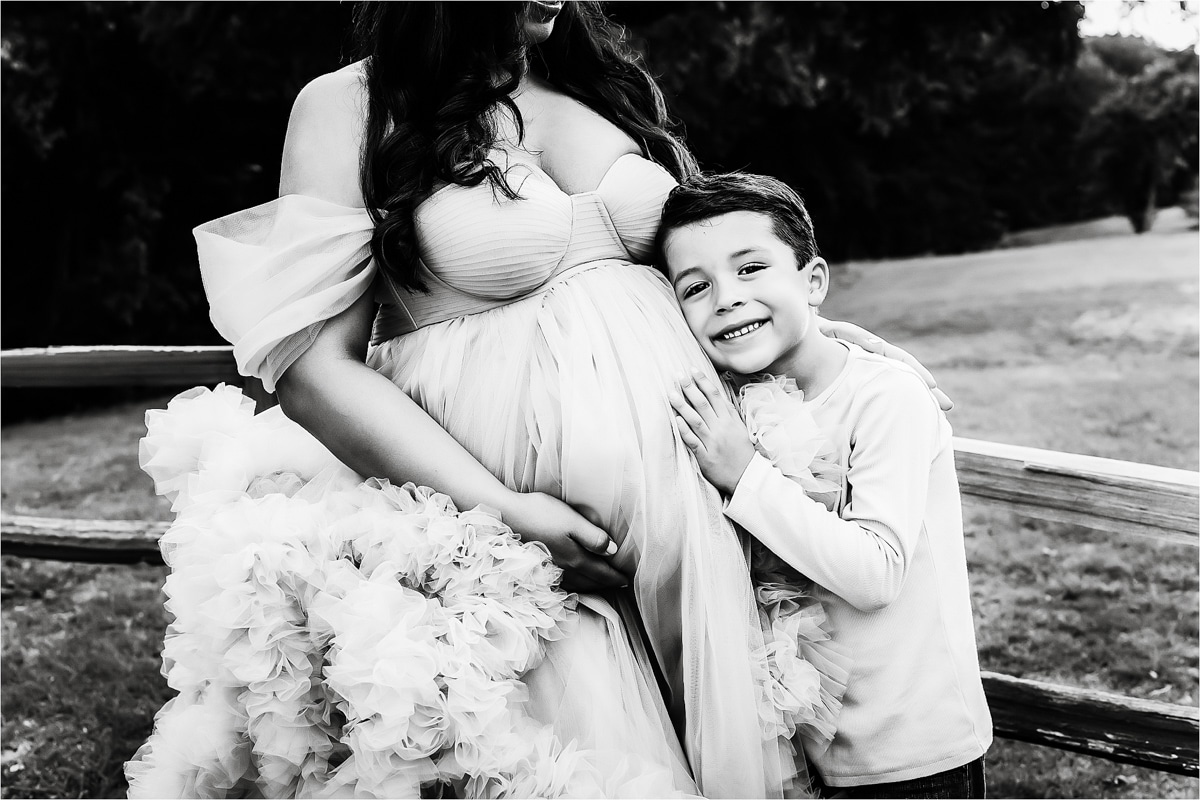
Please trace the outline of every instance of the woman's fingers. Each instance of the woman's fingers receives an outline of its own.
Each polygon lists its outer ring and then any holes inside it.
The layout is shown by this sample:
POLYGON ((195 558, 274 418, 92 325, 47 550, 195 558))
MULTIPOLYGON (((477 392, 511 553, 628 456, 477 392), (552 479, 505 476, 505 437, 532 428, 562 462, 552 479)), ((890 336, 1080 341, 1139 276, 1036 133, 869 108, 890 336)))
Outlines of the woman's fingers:
POLYGON ((954 408, 954 404, 951 398, 940 389, 935 387, 931 390, 934 397, 937 401, 942 411, 949 411, 954 408))
POLYGON ((586 550, 601 556, 612 556, 617 552, 618 546, 603 529, 598 526, 593 519, 588 518, 588 509, 576 509, 586 521, 577 525, 574 529, 567 531, 568 536, 586 550))
POLYGON ((571 566, 581 557, 598 558, 593 553, 602 555, 616 553, 616 547, 605 530, 590 520, 581 512, 559 499, 544 493, 516 493, 519 502, 515 503, 504 519, 522 538, 542 542, 560 566, 571 566))

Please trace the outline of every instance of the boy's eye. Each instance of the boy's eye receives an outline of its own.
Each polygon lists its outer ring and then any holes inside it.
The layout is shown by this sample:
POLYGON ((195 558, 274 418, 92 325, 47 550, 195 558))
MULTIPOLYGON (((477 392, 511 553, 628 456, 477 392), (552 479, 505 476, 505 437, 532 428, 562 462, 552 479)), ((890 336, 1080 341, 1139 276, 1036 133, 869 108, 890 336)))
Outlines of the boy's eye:
POLYGON ((699 281, 688 285, 681 291, 681 296, 684 300, 694 296, 708 287, 707 282, 699 281))
POLYGON ((754 262, 755 263, 744 264, 739 270, 739 274, 745 275, 746 274, 750 274, 767 268, 767 265, 762 263, 754 262))

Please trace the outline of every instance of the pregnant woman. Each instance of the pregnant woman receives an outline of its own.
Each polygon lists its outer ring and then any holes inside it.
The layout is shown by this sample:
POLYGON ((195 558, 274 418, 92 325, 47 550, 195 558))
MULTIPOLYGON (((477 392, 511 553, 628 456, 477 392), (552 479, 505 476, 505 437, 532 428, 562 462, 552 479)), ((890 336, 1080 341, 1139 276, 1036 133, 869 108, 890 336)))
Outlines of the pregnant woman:
MULTIPOLYGON (((717 378, 680 317, 666 283, 646 261, 665 194, 696 165, 669 131, 661 93, 621 40, 621 31, 591 3, 364 3, 357 12, 365 59, 307 85, 295 104, 286 139, 279 199, 201 226, 195 231, 214 324, 233 345, 240 369, 275 389, 297 440, 310 434, 356 475, 354 481, 312 480, 281 444, 262 449, 268 462, 240 477, 238 500, 259 516, 304 498, 308 515, 335 514, 337 488, 376 475, 373 491, 396 491, 386 481, 432 487, 482 521, 491 508, 526 542, 543 543, 579 598, 574 627, 546 638, 544 659, 522 676, 525 715, 554 734, 551 761, 589 780, 547 778, 540 784, 459 783, 454 790, 471 794, 533 793, 771 797, 798 791, 805 774, 782 710, 764 688, 766 647, 741 539, 722 515, 721 496, 703 478, 672 426, 668 390, 696 369, 717 378)), ((292 694, 271 687, 279 668, 255 684, 227 666, 221 734, 183 721, 220 682, 177 665, 230 645, 199 646, 182 577, 166 586, 175 622, 164 658, 180 699, 160 713, 154 735, 128 768, 133 794, 261 792, 299 794, 396 793, 388 777, 415 747, 373 715, 354 719, 321 688, 345 679, 351 634, 342 632, 329 653, 317 650, 316 620, 332 631, 350 615, 384 614, 325 575, 312 595, 279 611, 304 636, 288 664, 309 670, 292 694), (352 731, 378 758, 338 750, 352 731), (273 716, 264 716, 246 698, 268 690, 273 716), (232 737, 240 756, 222 756, 221 735, 232 737), (200 760, 204 775, 178 778, 200 760)), ((181 439, 151 427, 142 459, 181 513, 163 551, 184 554, 216 526, 242 524, 239 511, 212 491, 205 512, 188 511, 202 484, 229 478, 202 456, 206 479, 161 467, 181 439)), ((464 719, 482 720, 479 709, 458 715, 428 711, 447 760, 404 779, 412 792, 448 779, 448 763, 470 778, 464 719)), ((175 400, 161 425, 195 432, 204 396, 193 392, 175 400)), ((432 532, 428 494, 392 503, 381 525, 404 528, 419 510, 432 532)), ((398 659, 363 662, 365 703, 388 686, 406 651, 398 659)), ((230 579, 202 604, 211 621, 243 587, 230 579)), ((426 706, 401 698, 404 725, 426 706)), ((251 656, 275 637, 246 638, 251 656)), ((439 675, 443 704, 454 675, 439 675)), ((336 538, 336 521, 319 536, 336 538)))

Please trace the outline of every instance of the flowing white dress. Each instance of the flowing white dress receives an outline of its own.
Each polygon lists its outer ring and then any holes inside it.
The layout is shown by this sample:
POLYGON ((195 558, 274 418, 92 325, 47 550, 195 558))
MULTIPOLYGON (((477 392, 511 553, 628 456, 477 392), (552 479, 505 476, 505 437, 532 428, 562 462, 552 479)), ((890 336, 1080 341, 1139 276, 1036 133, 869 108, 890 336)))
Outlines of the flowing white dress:
MULTIPOLYGON (((155 734, 128 768, 133 794, 269 792, 380 795, 441 780, 468 794, 548 795, 770 797, 797 792, 805 775, 788 737, 798 729, 770 682, 771 626, 756 604, 743 540, 722 515, 722 502, 674 431, 666 391, 694 368, 717 378, 686 327, 662 275, 644 265, 663 200, 675 182, 664 169, 638 155, 618 158, 595 191, 567 195, 537 166, 516 164, 507 173, 520 198, 508 201, 488 186, 445 186, 422 204, 414 215, 428 293, 403 292, 377 271, 369 255, 371 223, 366 211, 291 195, 198 227, 195 233, 214 325, 232 343, 241 372, 261 377, 268 388, 312 341, 323 323, 370 290, 381 304, 367 363, 400 387, 503 482, 516 490, 547 492, 595 513, 620 547, 614 561, 635 573, 630 592, 564 598, 547 588, 555 573, 524 545, 493 536, 512 552, 530 600, 503 619, 537 632, 491 679, 508 693, 510 739, 528 743, 488 780, 461 783, 484 768, 463 754, 464 716, 450 714, 423 750, 395 746, 421 737, 385 725, 369 683, 395 687, 413 679, 372 668, 371 658, 404 662, 402 645, 386 651, 367 646, 397 617, 348 605, 347 597, 381 581, 364 567, 385 537, 339 528, 345 519, 376 513, 383 527, 433 529, 432 518, 494 531, 486 510, 457 514, 447 500, 355 476, 276 409, 250 418, 225 386, 215 394, 194 389, 150 421, 142 459, 164 493, 174 493, 179 520, 163 542, 173 572, 166 588, 176 621, 168 635, 165 669, 181 696, 159 716, 155 734), (254 687, 211 654, 229 643, 228 625, 203 639, 245 578, 217 574, 214 552, 239 536, 218 529, 263 530, 290 514, 305 531, 300 549, 325 561, 307 596, 285 568, 272 573, 272 597, 290 596, 293 630, 308 630, 287 664, 304 664, 302 717, 288 706, 255 725, 254 687), (362 668, 360 704, 348 700, 338 667, 352 659, 362 668), (351 590, 327 575, 330 562, 358 564, 351 590), (238 760, 213 767, 221 735, 238 741, 238 760), (282 746, 265 731, 285 718, 294 737, 282 746), (213 441, 213 415, 240 416, 213 441), (413 768, 408 754, 435 752, 441 759, 413 768), (206 776, 179 776, 196 760, 210 768, 206 776), (188 751, 207 736, 209 750, 188 751), (204 620, 186 610, 203 605, 204 620)), ((442 664, 434 706, 456 696, 442 664)), ((279 634, 244 635, 243 659, 279 634)), ((826 740, 833 734, 827 720, 809 735, 826 740)), ((463 616, 444 598, 434 613, 463 616)), ((448 634, 425 636, 444 652, 448 634)), ((425 708, 401 697, 397 709, 425 708)))

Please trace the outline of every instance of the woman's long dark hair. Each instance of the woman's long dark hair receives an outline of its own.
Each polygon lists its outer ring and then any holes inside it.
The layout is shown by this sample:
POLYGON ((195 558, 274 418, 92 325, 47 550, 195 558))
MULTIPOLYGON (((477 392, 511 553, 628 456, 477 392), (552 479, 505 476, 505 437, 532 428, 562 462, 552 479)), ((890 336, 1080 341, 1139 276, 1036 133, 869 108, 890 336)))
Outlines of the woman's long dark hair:
POLYGON ((564 93, 578 99, 632 137, 647 155, 681 179, 697 170, 694 158, 673 133, 660 89, 625 40, 625 30, 606 18, 597 3, 580 0, 563 4, 550 39, 539 45, 524 45, 521 37, 524 2, 360 2, 355 13, 355 33, 365 65, 368 107, 360 171, 361 188, 375 227, 370 249, 375 259, 401 286, 421 290, 413 212, 438 182, 472 186, 487 180, 510 199, 515 197, 500 168, 487 158, 498 137, 493 111, 498 104, 509 109, 523 137, 522 117, 510 97, 526 67, 564 93))

